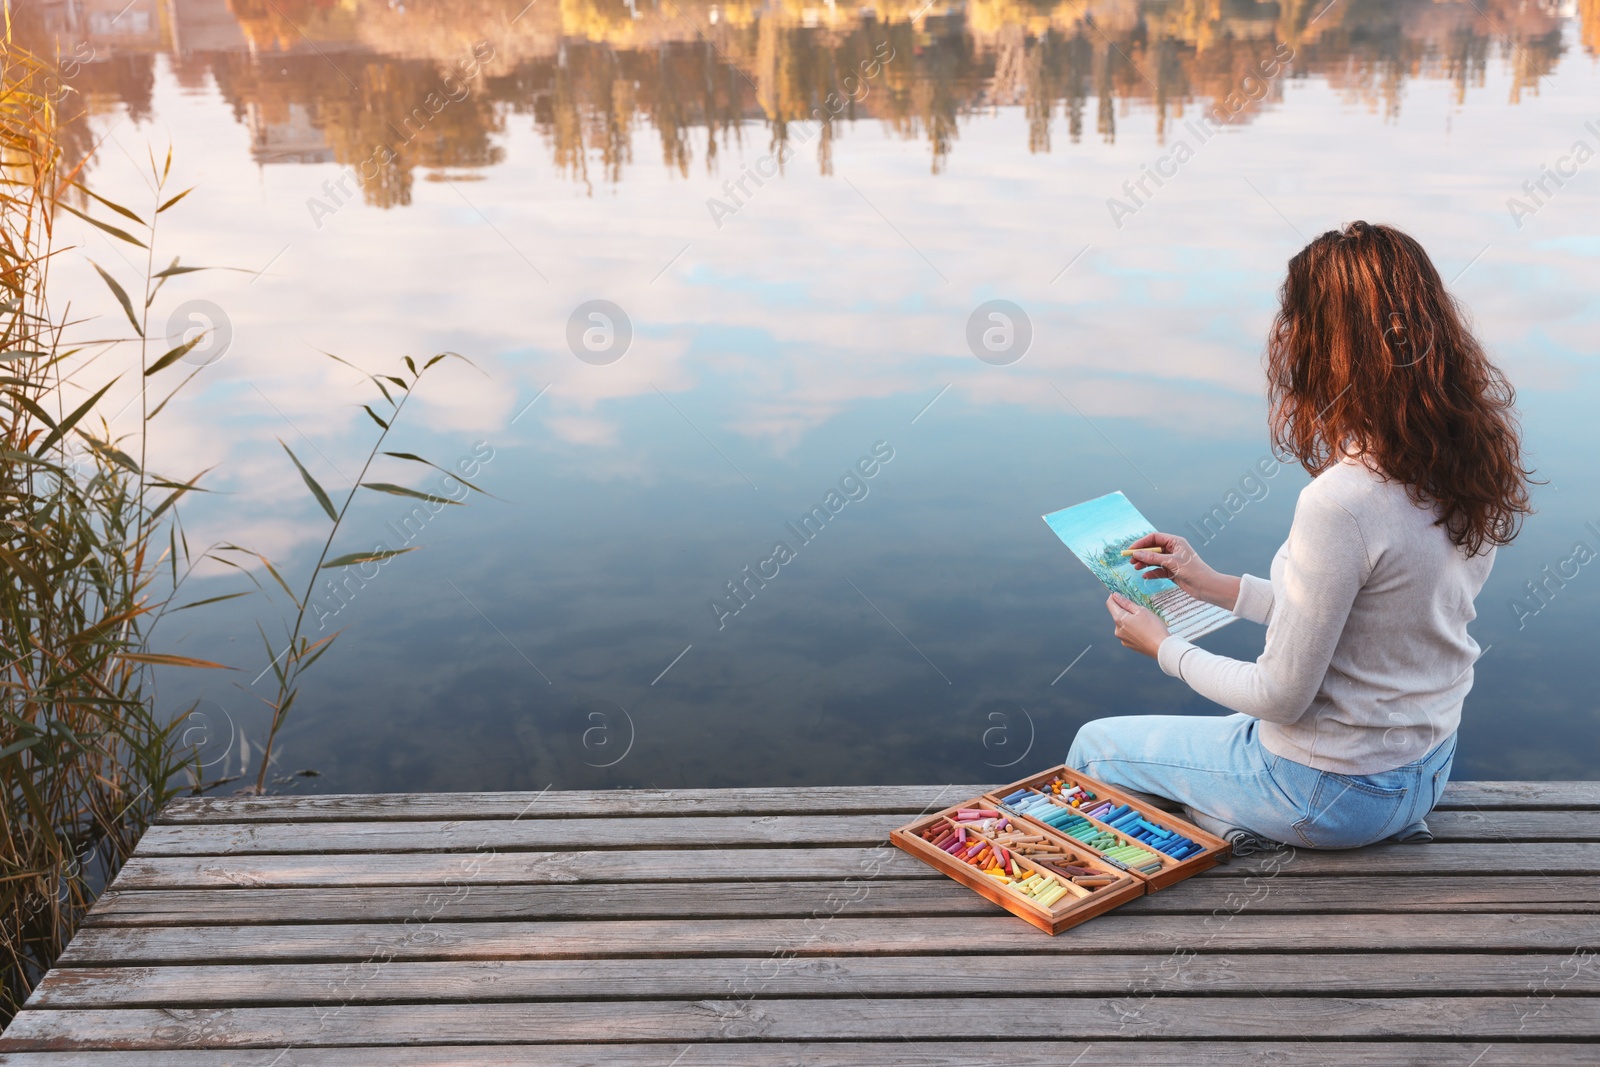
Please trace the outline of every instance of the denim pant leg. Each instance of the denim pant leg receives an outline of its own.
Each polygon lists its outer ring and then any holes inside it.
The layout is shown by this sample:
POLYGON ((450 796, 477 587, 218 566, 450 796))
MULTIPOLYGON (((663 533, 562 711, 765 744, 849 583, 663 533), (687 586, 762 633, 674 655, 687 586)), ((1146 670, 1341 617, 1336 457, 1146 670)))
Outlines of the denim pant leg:
POLYGON ((1437 801, 1449 776, 1456 740, 1453 734, 1420 759, 1391 770, 1357 776, 1321 771, 1279 758, 1272 767, 1287 791, 1304 798, 1304 815, 1294 826, 1293 844, 1317 848, 1354 848, 1389 838, 1424 841, 1432 838, 1423 820, 1437 801))
POLYGON ((1416 803, 1407 816, 1411 821, 1390 837, 1391 840, 1414 843, 1433 841, 1433 836, 1425 820, 1439 800, 1449 779, 1457 743, 1457 735, 1453 734, 1424 758, 1419 779, 1420 792, 1416 803))
POLYGON ((1221 837, 1240 829, 1274 841, 1297 842, 1292 830, 1304 809, 1280 787, 1270 768, 1273 757, 1261 747, 1257 734, 1259 719, 1237 713, 1226 717, 1153 715, 1116 717, 1091 721, 1080 728, 1065 763, 1111 785, 1167 797, 1186 805, 1195 824, 1221 837))

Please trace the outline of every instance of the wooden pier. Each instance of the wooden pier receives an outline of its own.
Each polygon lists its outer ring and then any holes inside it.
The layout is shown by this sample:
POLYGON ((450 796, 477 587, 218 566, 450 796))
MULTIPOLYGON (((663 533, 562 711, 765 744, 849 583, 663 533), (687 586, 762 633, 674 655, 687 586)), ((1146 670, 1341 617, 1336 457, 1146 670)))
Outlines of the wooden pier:
POLYGON ((918 814, 978 793, 980 786, 681 790, 187 799, 166 810, 60 961, 0 1040, 0 1063, 20 1067, 599 1067, 766 1067, 833 1064, 933 1067, 1154 1067, 1203 1064, 1446 1064, 1463 1067, 1600 1062, 1600 783, 1455 782, 1431 820, 1436 842, 1329 853, 1294 851, 1237 859, 1051 938, 887 845, 888 832, 918 814))

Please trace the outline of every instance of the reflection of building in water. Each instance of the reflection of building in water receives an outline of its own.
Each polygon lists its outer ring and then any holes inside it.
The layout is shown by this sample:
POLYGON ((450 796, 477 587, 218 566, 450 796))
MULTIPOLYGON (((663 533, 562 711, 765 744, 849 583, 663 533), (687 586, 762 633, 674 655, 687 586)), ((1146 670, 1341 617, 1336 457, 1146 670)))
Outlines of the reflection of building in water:
POLYGON ((172 21, 173 50, 181 55, 244 49, 247 43, 239 21, 228 8, 227 0, 168 0, 172 21))
POLYGON ((248 105, 248 119, 252 134, 252 157, 258 164, 291 163, 325 163, 334 161, 334 152, 312 119, 312 109, 306 104, 291 102, 276 110, 279 117, 271 118, 259 103, 253 102, 248 105))
POLYGON ((1600 0, 1165 0, 952 0, 933 9, 922 0, 716 0, 406 0, 39 0, 35 25, 62 57, 89 48, 69 79, 96 109, 116 99, 137 119, 148 110, 154 52, 164 51, 185 86, 213 80, 253 135, 252 151, 260 162, 332 161, 374 172, 361 186, 370 203, 406 204, 415 168, 478 167, 500 158, 491 138, 505 122, 532 122, 561 168, 583 182, 619 181, 652 129, 666 165, 683 174, 696 162, 715 169, 721 149, 750 132, 785 162, 796 146, 826 174, 840 124, 875 118, 891 135, 926 142, 935 172, 954 148, 963 118, 981 108, 1019 107, 1026 116, 1030 150, 1046 153, 1089 136, 1114 141, 1119 121, 1135 109, 1154 113, 1158 139, 1203 112, 1238 123, 1281 103, 1282 79, 1253 77, 1279 47, 1293 51, 1293 76, 1319 75, 1351 101, 1389 117, 1399 112, 1406 83, 1419 78, 1450 81, 1461 103, 1485 85, 1492 60, 1510 72, 1512 103, 1550 72, 1571 45, 1564 18, 1576 17, 1579 47, 1600 52, 1600 0), (476 60, 468 94, 425 112, 418 110, 483 40, 493 52, 476 60))
POLYGON ((79 0, 69 6, 73 8, 79 30, 96 49, 114 50, 119 48, 137 51, 157 51, 164 45, 161 11, 156 0, 79 0))
POLYGON ((103 61, 122 51, 150 54, 163 50, 167 45, 161 0, 34 0, 21 9, 13 11, 13 5, 8 5, 6 14, 18 18, 18 29, 40 54, 85 62, 89 55, 103 61))

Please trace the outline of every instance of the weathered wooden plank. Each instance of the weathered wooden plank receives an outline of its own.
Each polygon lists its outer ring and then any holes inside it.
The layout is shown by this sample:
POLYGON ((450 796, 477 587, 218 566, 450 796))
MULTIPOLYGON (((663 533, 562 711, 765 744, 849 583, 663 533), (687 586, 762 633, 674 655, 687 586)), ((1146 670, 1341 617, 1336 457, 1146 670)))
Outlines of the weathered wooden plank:
POLYGON ((1600 820, 1593 811, 1565 809, 1557 810, 1436 810, 1426 818, 1436 841, 1600 841, 1600 820))
POLYGON ((438 851, 685 848, 849 845, 872 846, 889 842, 889 832, 908 821, 903 814, 833 816, 738 816, 554 819, 443 821, 372 821, 325 823, 228 823, 151 826, 137 845, 142 856, 325 853, 401 853, 438 851))
POLYGON ((263 922, 395 922, 421 918, 439 920, 615 918, 623 896, 631 917, 802 917, 814 914, 893 915, 922 914, 966 915, 1002 913, 1000 907, 953 881, 900 879, 871 881, 827 881, 604 884, 435 887, 428 886, 178 890, 112 890, 102 895, 86 924, 112 926, 245 924, 263 922))
MULTIPOLYGON (((137 846, 140 856, 330 853, 404 853, 437 851, 727 847, 876 845, 887 841, 890 832, 908 821, 903 813, 840 816, 810 815, 675 816, 610 818, 428 821, 378 820, 317 823, 192 823, 151 826, 137 846)), ((1452 811, 1435 814, 1429 823, 1437 841, 1600 841, 1600 820, 1589 813, 1573 811, 1492 812, 1452 811)))
POLYGON ((1335 1063, 1343 1067, 1527 1067, 1531 1060, 1570 1067, 1600 1067, 1600 1044, 1430 1041, 1404 1043, 1388 1041, 1186 1041, 1036 1042, 1003 1040, 895 1042, 672 1044, 565 1046, 480 1045, 430 1048, 368 1047, 218 1051, 0 1053, 0 1064, 9 1067, 388 1067, 1069 1067, 1324 1067, 1335 1063))
POLYGON ((1272 853, 1260 853, 1205 872, 1207 876, 1251 878, 1293 876, 1318 876, 1339 874, 1381 876, 1408 875, 1465 876, 1484 875, 1583 875, 1600 873, 1600 845, 1590 842, 1552 842, 1530 843, 1485 839, 1474 842, 1436 842, 1424 844, 1383 843, 1358 849, 1327 851, 1291 848, 1272 853))
MULTIPOLYGON (((745 789, 639 789, 600 791, 550 790, 543 792, 406 793, 277 797, 195 797, 174 799, 161 814, 161 822, 312 821, 359 819, 511 819, 533 815, 555 816, 799 814, 913 813, 944 806, 991 789, 993 785, 939 785, 804 787, 745 789)), ((1439 809, 1600 809, 1600 781, 1520 782, 1450 781, 1439 809)))
POLYGON ((1600 809, 1600 780, 1568 780, 1564 781, 1453 781, 1448 784, 1439 805, 1439 809, 1476 808, 1485 810, 1546 808, 1567 809, 1600 809))
MULTIPOLYGON (((353 862, 348 856, 274 855, 226 857, 131 857, 116 882, 118 888, 529 884, 611 882, 841 879, 848 878, 938 878, 943 876, 895 848, 768 848, 677 850, 372 854, 353 862)), ((1211 869, 1199 877, 1248 878, 1326 875, 1600 875, 1600 843, 1500 844, 1481 842, 1374 846, 1366 849, 1332 852, 1299 851, 1259 855, 1211 869)))
POLYGON ((769 849, 672 851, 516 852, 453 854, 365 855, 356 862, 345 856, 131 857, 115 882, 117 888, 426 885, 466 885, 673 881, 834 879, 891 877, 929 879, 943 876, 891 846, 877 848, 769 849))
POLYGON ((330 821, 395 819, 408 820, 510 819, 536 817, 693 816, 795 814, 878 814, 889 812, 912 815, 924 810, 936 810, 988 790, 989 786, 956 784, 897 786, 789 786, 772 788, 561 790, 521 792, 412 793, 242 797, 186 797, 173 800, 162 810, 158 822, 330 821))
MULTIPOLYGON (((328 888, 112 890, 103 894, 88 920, 88 925, 204 925, 270 922, 392 922, 410 919, 471 920, 614 918, 617 898, 626 892, 629 917, 801 917, 817 913, 859 916, 997 914, 999 907, 951 880, 883 879, 864 882, 829 881, 665 883, 577 885, 477 886, 455 890, 421 886, 332 887, 328 888)), ((1385 879, 1337 877, 1279 878, 1266 887, 1244 886, 1233 878, 1195 878, 1121 906, 1120 913, 1303 912, 1558 911, 1592 914, 1600 910, 1600 890, 1592 878, 1526 876, 1493 878, 1399 876, 1385 879)))
POLYGON ((625 1011, 608 1002, 546 1002, 534 1009, 518 1003, 443 1005, 348 1005, 336 1010, 305 1008, 150 1009, 31 1011, 18 1016, 0 1043, 6 1051, 32 1047, 87 1048, 299 1047, 374 1044, 643 1041, 683 1042, 940 1039, 1004 1036, 1029 1039, 1238 1038, 1246 1036, 1276 1038, 1285 1033, 1315 1033, 1326 1038, 1600 1039, 1600 1001, 1582 996, 1533 1001, 1526 997, 1308 998, 1250 997, 1157 997, 1142 1001, 1132 1014, 1121 999, 1074 997, 1005 997, 970 1000, 841 997, 798 1000, 632 1001, 625 1011))
MULTIPOLYGON (((787 960, 763 958, 524 960, 389 962, 381 966, 294 963, 245 965, 78 967, 51 970, 30 1000, 29 1009, 226 1006, 416 1002, 423 1003, 601 999, 699 999, 828 996, 989 996, 1016 983, 1020 961, 1013 955, 963 956, 956 967, 941 957, 815 957, 787 960)), ((1130 1012, 1152 995, 1286 994, 1384 996, 1502 995, 1563 996, 1600 994, 1600 971, 1575 954, 1345 954, 1102 955, 1087 967, 1081 958, 1037 956, 1025 960, 1028 988, 1060 994, 1123 997, 1130 1012)))
POLYGON ((919 918, 863 918, 513 922, 167 927, 93 927, 82 930, 60 958, 60 965, 190 963, 261 960, 342 961, 373 959, 561 959, 773 954, 842 955, 981 954, 1163 953, 1179 949, 1252 952, 1292 951, 1561 951, 1593 940, 1598 925, 1590 916, 1502 914, 1491 919, 1469 914, 1168 916, 1109 913, 1057 937, 1046 936, 1009 916, 971 916, 956 922, 919 918))

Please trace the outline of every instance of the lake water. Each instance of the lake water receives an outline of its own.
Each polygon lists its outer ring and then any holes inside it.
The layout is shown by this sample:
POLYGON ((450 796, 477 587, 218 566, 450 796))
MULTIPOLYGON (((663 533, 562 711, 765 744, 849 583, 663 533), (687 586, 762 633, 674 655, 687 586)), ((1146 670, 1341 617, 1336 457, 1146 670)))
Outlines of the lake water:
MULTIPOLYGON (((709 5, 693 0, 347 0, 93 0, 29 5, 32 34, 55 35, 82 118, 73 142, 103 195, 143 205, 146 150, 174 150, 174 181, 198 189, 164 218, 156 259, 244 268, 176 278, 155 307, 179 332, 192 313, 218 324, 228 343, 157 423, 156 466, 175 475, 216 467, 183 519, 192 545, 236 540, 305 576, 327 524, 276 440, 290 444, 331 492, 349 486, 374 435, 361 376, 318 350, 375 370, 448 349, 471 358, 430 372, 394 443, 450 466, 465 460, 491 498, 417 517, 401 498, 364 494, 336 551, 424 544, 319 598, 322 630, 344 634, 307 678, 274 767, 299 792, 1007 780, 1061 760, 1079 723, 1111 713, 1219 711, 1113 640, 1100 587, 1040 521, 1042 514, 1119 488, 1160 527, 1189 535, 1219 569, 1265 573, 1306 475, 1270 464, 1260 354, 1286 259, 1317 233, 1357 217, 1397 224, 1422 240, 1518 388, 1539 512, 1497 562, 1472 630, 1485 651, 1463 719, 1457 777, 1593 778, 1600 750, 1600 701, 1593 675, 1600 572, 1575 546, 1599 550, 1600 327, 1600 5, 1499 2, 709 5), (998 299, 1020 307, 1027 329, 983 346, 981 305, 998 299), (795 530, 816 504, 828 518, 808 541, 795 530)), ((199 607, 162 623, 173 650, 232 663, 237 673, 163 676, 162 702, 175 712, 200 699, 192 730, 213 775, 236 774, 266 729, 259 620, 275 628, 282 594, 199 607)), ((77 311, 120 315, 86 260, 131 270, 97 231, 55 274, 77 311)), ((1219 653, 1254 657, 1262 631, 1241 622, 1202 640, 1219 653)), ((249 586, 217 569, 187 592, 202 597, 249 586)), ((399 463, 380 479, 438 489, 399 463)))

